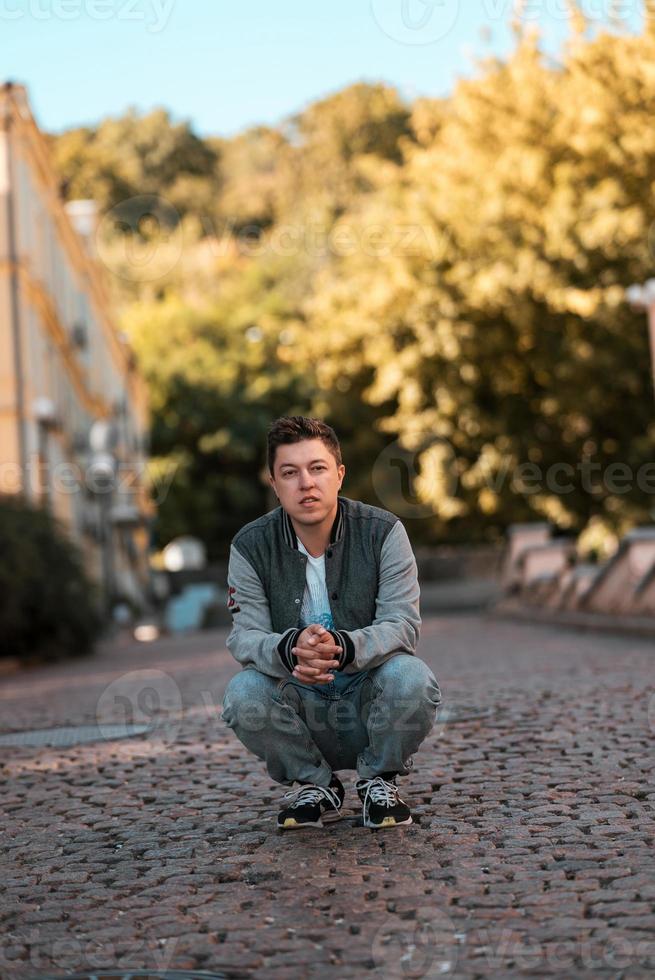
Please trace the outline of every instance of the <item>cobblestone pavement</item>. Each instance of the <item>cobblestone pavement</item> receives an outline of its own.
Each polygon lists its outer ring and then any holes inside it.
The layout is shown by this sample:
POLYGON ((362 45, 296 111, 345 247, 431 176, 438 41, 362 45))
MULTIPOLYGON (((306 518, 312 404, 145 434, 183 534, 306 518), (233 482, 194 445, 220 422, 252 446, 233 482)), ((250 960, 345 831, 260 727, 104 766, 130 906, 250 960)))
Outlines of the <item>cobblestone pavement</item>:
POLYGON ((138 645, 127 641, 102 648, 94 658, 37 669, 2 680, 0 700, 3 731, 125 721, 154 723, 151 734, 70 747, 3 747, 0 903, 0 973, 9 980, 64 975, 107 967, 203 970, 238 977, 495 977, 537 976, 639 978, 655 971, 655 822, 654 818, 655 652, 651 642, 503 622, 471 614, 427 619, 419 652, 436 673, 444 698, 439 720, 401 785, 417 821, 409 828, 375 832, 358 826, 354 774, 348 773, 347 818, 323 831, 278 832, 273 823, 284 788, 276 785, 220 722, 220 705, 225 685, 237 668, 224 649, 224 631, 138 645))

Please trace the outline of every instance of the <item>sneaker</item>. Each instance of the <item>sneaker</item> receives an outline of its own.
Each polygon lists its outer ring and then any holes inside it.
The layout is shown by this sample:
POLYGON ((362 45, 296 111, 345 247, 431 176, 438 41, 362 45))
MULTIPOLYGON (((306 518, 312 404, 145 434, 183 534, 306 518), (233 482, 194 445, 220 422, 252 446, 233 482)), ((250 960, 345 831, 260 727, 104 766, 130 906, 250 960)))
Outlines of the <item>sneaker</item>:
POLYGON ((393 778, 384 778, 380 775, 373 778, 356 780, 356 789, 363 806, 363 826, 376 829, 402 825, 408 825, 412 823, 411 813, 409 808, 400 797, 398 789, 393 778))
POLYGON ((302 784, 299 789, 291 791, 285 794, 285 799, 291 798, 292 802, 277 815, 277 827, 284 829, 293 829, 301 827, 321 827, 326 824, 340 819, 342 815, 341 810, 345 795, 344 787, 338 777, 334 774, 329 788, 312 784, 302 784))

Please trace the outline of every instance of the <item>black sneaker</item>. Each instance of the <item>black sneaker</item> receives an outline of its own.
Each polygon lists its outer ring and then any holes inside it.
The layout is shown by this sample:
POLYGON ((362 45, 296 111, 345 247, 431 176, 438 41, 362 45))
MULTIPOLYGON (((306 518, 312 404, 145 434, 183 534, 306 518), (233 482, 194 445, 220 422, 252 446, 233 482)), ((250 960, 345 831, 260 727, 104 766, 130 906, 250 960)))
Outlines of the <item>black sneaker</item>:
POLYGON ((277 826, 282 829, 293 829, 303 827, 321 827, 326 824, 340 819, 342 815, 341 810, 345 795, 344 787, 337 776, 334 774, 329 788, 312 784, 302 784, 299 789, 291 791, 285 794, 285 798, 293 798, 289 806, 281 810, 277 818, 277 826))
POLYGON ((369 779, 359 779, 356 783, 356 789, 363 806, 363 826, 376 829, 411 824, 412 820, 410 809, 400 798, 398 789, 393 778, 384 778, 380 775, 369 779))

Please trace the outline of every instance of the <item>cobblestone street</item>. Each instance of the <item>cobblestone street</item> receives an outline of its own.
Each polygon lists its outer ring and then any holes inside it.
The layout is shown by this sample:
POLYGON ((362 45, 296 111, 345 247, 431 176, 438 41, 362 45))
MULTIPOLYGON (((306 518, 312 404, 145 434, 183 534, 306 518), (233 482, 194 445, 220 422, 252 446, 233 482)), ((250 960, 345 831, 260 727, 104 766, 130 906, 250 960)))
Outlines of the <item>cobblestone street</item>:
POLYGON ((33 669, 1 680, 2 732, 124 722, 153 724, 151 733, 72 746, 2 746, 2 872, 0 973, 9 980, 59 976, 110 967, 212 971, 230 977, 473 977, 536 976, 639 978, 655 971, 655 651, 648 640, 567 631, 468 615, 430 617, 424 623, 419 653, 434 670, 444 695, 438 722, 400 786, 415 815, 413 827, 376 832, 355 825, 359 815, 353 773, 345 773, 347 818, 323 831, 277 832, 274 821, 283 792, 222 724, 219 707, 228 679, 238 670, 219 631, 143 644, 124 641, 103 647, 93 658, 33 669))

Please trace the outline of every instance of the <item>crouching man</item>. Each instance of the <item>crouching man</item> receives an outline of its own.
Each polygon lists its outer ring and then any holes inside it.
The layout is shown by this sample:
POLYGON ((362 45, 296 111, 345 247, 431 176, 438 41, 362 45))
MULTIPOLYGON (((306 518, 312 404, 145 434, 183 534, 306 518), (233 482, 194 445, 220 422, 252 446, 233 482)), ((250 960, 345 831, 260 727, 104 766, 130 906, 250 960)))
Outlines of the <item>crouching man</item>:
POLYGON ((340 818, 345 792, 337 770, 356 770, 364 827, 383 828, 412 824, 410 808, 400 797, 395 777, 408 774, 414 763, 412 757, 433 726, 442 694, 432 671, 415 655, 420 625, 417 567, 405 528, 393 513, 339 496, 345 472, 335 431, 321 420, 296 416, 277 419, 268 431, 268 477, 281 506, 242 528, 232 540, 228 575, 228 604, 234 621, 226 645, 243 669, 230 680, 223 700, 223 719, 249 751, 265 762, 270 777, 280 784, 300 787, 287 793, 276 823, 281 828, 318 827, 340 818))

